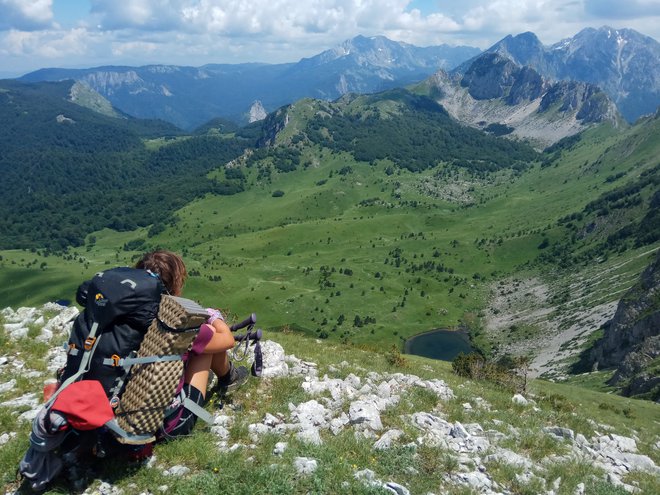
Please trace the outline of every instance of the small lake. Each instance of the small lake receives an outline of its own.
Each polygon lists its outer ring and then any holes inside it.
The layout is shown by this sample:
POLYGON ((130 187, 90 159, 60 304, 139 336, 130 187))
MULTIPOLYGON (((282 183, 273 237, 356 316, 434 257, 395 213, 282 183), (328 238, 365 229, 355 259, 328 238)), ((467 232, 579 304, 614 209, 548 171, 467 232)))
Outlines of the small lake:
POLYGON ((473 351, 467 333, 459 331, 453 331, 440 329, 427 332, 413 337, 407 340, 405 344, 404 351, 406 353, 444 361, 451 361, 460 353, 468 354, 473 351))

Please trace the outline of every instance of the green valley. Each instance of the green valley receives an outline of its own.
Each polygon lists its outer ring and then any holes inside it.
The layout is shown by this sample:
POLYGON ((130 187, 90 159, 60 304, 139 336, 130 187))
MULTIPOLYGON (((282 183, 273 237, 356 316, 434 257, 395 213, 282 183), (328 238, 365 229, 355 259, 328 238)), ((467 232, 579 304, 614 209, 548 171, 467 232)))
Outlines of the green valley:
MULTIPOLYGON (((2 224, 3 232, 24 232, 12 242, 31 241, 0 252, 0 306, 33 305, 55 299, 72 299, 77 283, 96 272, 114 265, 129 264, 144 250, 163 247, 183 253, 190 272, 185 295, 239 316, 256 310, 264 328, 294 329, 316 338, 340 341, 383 351, 414 335, 436 328, 468 328, 474 343, 486 354, 535 353, 557 329, 536 318, 493 324, 493 320, 517 302, 535 307, 548 319, 561 313, 568 323, 590 308, 615 302, 649 262, 659 244, 657 210, 660 120, 656 114, 625 130, 601 124, 540 154, 525 145, 458 126, 431 100, 398 90, 369 97, 348 98, 332 103, 304 100, 270 115, 266 121, 225 135, 214 127, 201 136, 145 142, 123 184, 112 184, 108 208, 103 206, 92 183, 82 197, 94 208, 72 209, 69 218, 88 229, 84 240, 60 250, 25 232, 36 221, 29 211, 2 224), (122 223, 108 221, 109 210, 115 211, 122 223), (140 198, 136 205, 125 198, 127 193, 140 198), (540 293, 527 288, 532 280, 540 293), (504 304, 494 304, 500 292, 504 304)), ((39 216, 53 230, 63 229, 62 216, 39 216)), ((594 321, 584 329, 586 339, 600 328, 594 321)))

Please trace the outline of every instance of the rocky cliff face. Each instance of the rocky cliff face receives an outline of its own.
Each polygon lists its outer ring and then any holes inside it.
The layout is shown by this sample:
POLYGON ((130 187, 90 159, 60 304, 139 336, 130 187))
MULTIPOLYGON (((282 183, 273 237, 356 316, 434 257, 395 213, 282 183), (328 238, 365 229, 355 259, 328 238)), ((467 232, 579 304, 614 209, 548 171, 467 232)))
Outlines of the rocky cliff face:
POLYGON ((507 103, 513 105, 517 104, 524 100, 533 100, 541 96, 548 85, 538 73, 532 69, 520 66, 510 59, 506 58, 494 53, 488 53, 476 60, 470 67, 461 80, 461 86, 466 87, 470 95, 477 100, 504 98, 507 103))
POLYGON ((290 105, 279 109, 276 111, 266 116, 262 128, 262 135, 257 141, 257 146, 262 147, 274 145, 278 134, 289 124, 289 113, 290 105))
POLYGON ((590 363, 596 368, 618 368, 611 381, 612 384, 625 386, 624 392, 631 396, 641 393, 650 393, 655 400, 660 400, 660 378, 647 370, 653 361, 660 356, 660 253, 653 262, 642 274, 639 281, 622 299, 613 318, 606 324, 604 336, 596 344, 590 354, 590 363))
POLYGON ((249 116, 248 120, 250 124, 251 123, 263 120, 267 117, 267 113, 262 104, 260 100, 256 100, 252 105, 249 112, 249 116))
MULTIPOLYGON (((598 29, 586 28, 571 38, 565 39, 551 46, 545 47, 533 33, 523 33, 516 36, 507 36, 485 51, 510 59, 520 65, 531 67, 545 77, 557 80, 570 80, 590 83, 599 87, 609 95, 625 118, 631 122, 642 115, 654 113, 660 103, 660 43, 631 29, 614 29, 605 25, 598 29)), ((463 75, 469 68, 474 59, 462 64, 454 70, 463 75)))
POLYGON ((614 104, 603 91, 591 84, 571 81, 553 81, 544 77, 532 68, 519 65, 515 60, 498 53, 485 53, 473 61, 463 74, 450 74, 440 71, 427 81, 430 93, 455 118, 465 124, 484 129, 493 123, 513 129, 509 137, 529 140, 539 148, 543 148, 563 138, 577 133, 594 124, 608 121, 617 126, 623 121, 614 104))

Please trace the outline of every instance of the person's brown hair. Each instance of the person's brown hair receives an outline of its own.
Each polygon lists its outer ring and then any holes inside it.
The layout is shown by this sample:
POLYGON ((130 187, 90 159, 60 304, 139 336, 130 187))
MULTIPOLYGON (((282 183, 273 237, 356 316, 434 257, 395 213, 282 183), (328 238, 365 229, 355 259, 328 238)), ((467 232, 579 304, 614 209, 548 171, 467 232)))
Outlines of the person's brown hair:
POLYGON ((170 251, 164 250, 158 250, 144 254, 142 258, 136 263, 135 268, 149 270, 154 273, 159 275, 161 281, 169 293, 176 296, 181 295, 184 283, 187 277, 187 271, 184 262, 180 256, 170 251))

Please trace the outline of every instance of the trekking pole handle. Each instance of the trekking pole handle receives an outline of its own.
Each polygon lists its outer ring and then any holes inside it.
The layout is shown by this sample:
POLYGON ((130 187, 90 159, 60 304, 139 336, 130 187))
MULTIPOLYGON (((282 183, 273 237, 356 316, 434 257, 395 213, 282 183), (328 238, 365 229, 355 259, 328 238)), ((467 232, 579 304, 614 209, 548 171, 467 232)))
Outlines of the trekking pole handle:
POLYGON ((230 326, 230 330, 233 332, 246 327, 250 325, 254 325, 256 323, 257 319, 256 314, 252 313, 249 317, 242 321, 238 323, 234 324, 230 326))
POLYGON ((235 335, 234 338, 236 342, 241 342, 246 340, 251 341, 257 342, 258 341, 262 338, 262 330, 258 329, 254 332, 248 332, 245 334, 235 335))

